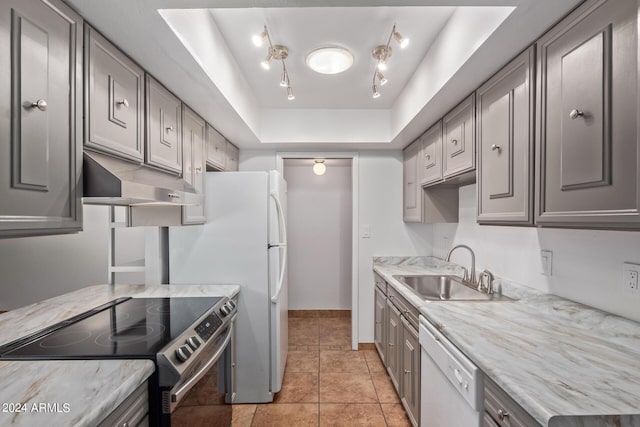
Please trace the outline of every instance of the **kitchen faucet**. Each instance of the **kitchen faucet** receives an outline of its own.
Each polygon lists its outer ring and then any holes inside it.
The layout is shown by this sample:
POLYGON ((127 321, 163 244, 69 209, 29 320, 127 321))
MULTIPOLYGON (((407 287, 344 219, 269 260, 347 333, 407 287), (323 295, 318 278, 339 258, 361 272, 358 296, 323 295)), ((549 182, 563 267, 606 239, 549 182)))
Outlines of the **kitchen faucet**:
POLYGON ((466 245, 461 244, 455 246, 451 248, 446 258, 446 262, 450 262, 450 258, 455 249, 462 248, 467 249, 471 255, 471 269, 470 276, 469 278, 465 268, 464 280, 469 281, 473 286, 477 285, 475 266, 475 255, 473 251, 470 247, 466 245))

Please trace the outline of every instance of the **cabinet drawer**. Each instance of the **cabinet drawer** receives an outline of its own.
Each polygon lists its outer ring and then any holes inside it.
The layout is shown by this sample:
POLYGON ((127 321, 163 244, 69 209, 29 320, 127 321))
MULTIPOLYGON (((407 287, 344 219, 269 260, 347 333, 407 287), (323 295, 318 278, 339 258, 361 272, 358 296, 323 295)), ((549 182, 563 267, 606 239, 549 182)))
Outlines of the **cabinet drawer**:
POLYGON ((85 118, 87 125, 85 136, 85 147, 93 149, 138 162, 143 162, 143 118, 144 108, 143 103, 144 71, 91 27, 85 24, 85 59, 86 87, 85 118))
POLYGON ((532 212, 533 190, 532 186, 534 123, 534 89, 533 80, 535 59, 534 48, 532 47, 517 57, 486 83, 478 89, 476 98, 478 162, 478 223, 502 223, 529 224, 533 223, 532 212))
POLYGON ((472 94, 443 118, 443 178, 449 178, 475 169, 475 95, 472 94))
POLYGON ((540 427, 540 425, 502 390, 497 385, 485 377, 484 402, 485 410, 499 427, 540 427))
POLYGON ((421 185, 433 184, 442 180, 442 121, 440 121, 425 132, 421 139, 422 141, 422 155, 419 163, 421 176, 421 185))
POLYGON ((122 403, 99 425, 100 427, 127 426, 133 427, 138 426, 148 425, 148 386, 146 382, 140 386, 122 403))
POLYGON ((146 74, 146 145, 145 162, 150 165, 179 175, 182 171, 182 155, 181 110, 181 101, 150 76, 146 74))
POLYGON ((211 125, 207 124, 207 132, 206 136, 207 144, 207 165, 219 170, 225 170, 226 166, 226 141, 211 125))

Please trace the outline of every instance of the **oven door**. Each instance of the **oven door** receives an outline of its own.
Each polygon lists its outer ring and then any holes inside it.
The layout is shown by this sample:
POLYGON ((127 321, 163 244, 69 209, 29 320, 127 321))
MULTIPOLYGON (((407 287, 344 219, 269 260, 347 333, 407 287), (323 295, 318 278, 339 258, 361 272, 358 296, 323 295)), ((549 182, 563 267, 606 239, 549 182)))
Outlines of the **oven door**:
POLYGON ((170 425, 200 425, 207 420, 214 420, 221 425, 231 425, 231 404, 235 396, 235 364, 234 321, 231 321, 226 331, 216 338, 213 345, 199 356, 199 360, 194 361, 193 368, 189 370, 177 385, 163 392, 163 404, 165 417, 170 417, 170 425))

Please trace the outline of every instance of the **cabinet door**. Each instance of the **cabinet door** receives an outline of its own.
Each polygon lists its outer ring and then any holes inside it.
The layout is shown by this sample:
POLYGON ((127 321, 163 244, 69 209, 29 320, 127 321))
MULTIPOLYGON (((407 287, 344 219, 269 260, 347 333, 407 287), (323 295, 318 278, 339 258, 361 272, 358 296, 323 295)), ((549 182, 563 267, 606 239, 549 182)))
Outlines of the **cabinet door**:
POLYGON ((529 224, 533 223, 531 209, 532 205, 533 140, 534 87, 532 81, 535 59, 533 46, 520 55, 477 90, 477 104, 478 186, 478 223, 504 223, 529 224))
POLYGON ((389 321, 387 331, 387 350, 386 367, 396 391, 400 392, 401 382, 400 369, 401 361, 400 356, 402 349, 402 328, 400 316, 400 312, 387 300, 387 307, 388 319, 389 321))
POLYGON ((423 190, 418 180, 418 166, 421 150, 421 141, 417 140, 405 148, 403 154, 404 158, 403 163, 403 218, 404 222, 423 222, 422 209, 423 200, 422 195, 423 190))
POLYGON ((227 140, 226 145, 226 164, 225 171, 238 171, 239 153, 239 149, 229 142, 227 140))
POLYGON ((536 222, 540 224, 606 227, 640 227, 640 189, 639 148, 637 124, 638 49, 637 36, 637 2, 633 0, 606 1, 593 0, 585 3, 545 35, 537 42, 538 90, 539 105, 536 156, 537 201, 536 222))
POLYGON ((185 180, 195 187, 198 192, 203 195, 202 204, 183 206, 183 224, 202 224, 205 222, 204 207, 204 182, 205 160, 204 152, 205 130, 205 121, 194 112, 183 104, 183 117, 182 122, 184 155, 183 156, 183 176, 185 180))
POLYGON ((178 174, 182 173, 182 160, 181 101, 150 76, 146 74, 146 127, 145 162, 149 165, 178 174))
POLYGON ((374 342, 383 363, 385 363, 386 348, 385 344, 386 340, 385 333, 385 325, 386 303, 386 297, 376 286, 375 291, 375 319, 374 342))
POLYGON ((475 166, 475 95, 472 94, 443 118, 443 178, 449 178, 473 170, 475 166))
POLYGON ((442 180, 442 121, 440 121, 433 126, 421 137, 422 145, 422 150, 421 161, 419 162, 421 177, 421 185, 433 184, 442 180))
POLYGON ((207 133, 206 137, 207 141, 207 165, 219 170, 225 170, 226 164, 226 141, 211 125, 207 124, 207 133))
POLYGON ((420 351, 418 335, 404 317, 402 317, 403 335, 402 360, 403 361, 402 370, 403 379, 402 384, 401 400, 413 425, 417 427, 420 423, 420 351))
POLYGON ((143 104, 144 74, 143 70, 92 28, 86 24, 85 29, 85 97, 85 117, 86 121, 85 147, 100 151, 137 162, 143 162, 143 122, 144 108, 143 104))
POLYGON ((0 76, 0 155, 0 236, 66 233, 82 230, 82 211, 81 146, 77 140, 82 134, 82 19, 60 0, 42 1, 7 0, 0 3, 0 76))

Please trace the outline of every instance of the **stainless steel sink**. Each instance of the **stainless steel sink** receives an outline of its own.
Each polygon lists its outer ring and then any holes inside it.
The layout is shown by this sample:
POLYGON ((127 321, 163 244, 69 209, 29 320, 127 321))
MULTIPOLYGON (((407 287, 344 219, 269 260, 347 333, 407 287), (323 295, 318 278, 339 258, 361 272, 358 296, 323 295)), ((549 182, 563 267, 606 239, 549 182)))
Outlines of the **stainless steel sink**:
POLYGON ((460 277, 447 275, 443 276, 425 275, 418 276, 392 276, 398 280, 419 296, 428 301, 511 301, 511 299, 497 294, 489 294, 481 292, 463 282, 460 277))

